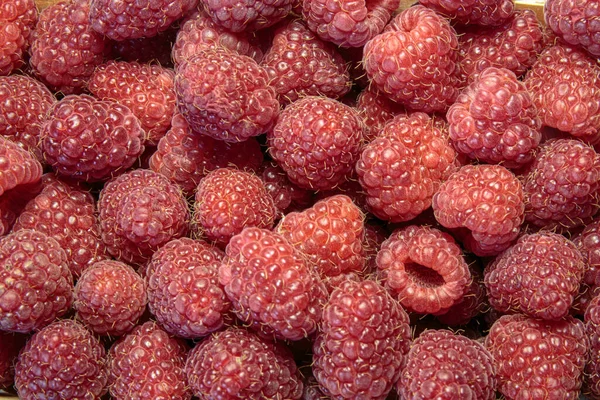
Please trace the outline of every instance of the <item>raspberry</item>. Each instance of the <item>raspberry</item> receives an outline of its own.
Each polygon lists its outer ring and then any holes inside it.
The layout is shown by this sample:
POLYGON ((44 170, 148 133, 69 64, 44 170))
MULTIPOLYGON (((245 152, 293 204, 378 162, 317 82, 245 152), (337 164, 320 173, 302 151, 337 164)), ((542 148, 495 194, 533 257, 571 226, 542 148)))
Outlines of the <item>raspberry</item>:
POLYGON ((185 238, 170 241, 154 254, 147 268, 146 275, 150 311, 165 330, 174 335, 186 338, 198 338, 203 337, 222 328, 229 317, 228 313, 231 306, 222 288, 218 282, 218 270, 224 255, 222 251, 203 242, 185 238))
POLYGON ((15 143, 0 135, 0 196, 4 194, 11 189, 17 188, 21 186, 34 184, 40 180, 43 171, 40 162, 29 152, 25 150, 15 143))
POLYGON ((136 62, 122 62, 110 61, 97 67, 90 79, 89 89, 99 100, 110 100, 128 107, 139 120, 141 125, 145 132, 144 138, 151 144, 156 145, 169 128, 175 108, 174 72, 159 65, 145 64, 140 64, 136 62))
POLYGON ((176 111, 171 122, 171 128, 159 142, 157 149, 150 158, 149 165, 151 169, 164 175, 172 182, 177 184, 188 196, 193 194, 202 178, 211 171, 229 166, 244 170, 253 171, 258 169, 264 160, 259 143, 253 137, 241 143, 230 143, 214 139, 208 136, 199 134, 193 131, 183 116, 176 111))
POLYGON ((259 177, 263 180, 266 189, 273 199, 276 207, 281 214, 297 209, 303 209, 312 204, 312 192, 308 190, 300 188, 296 185, 290 182, 284 170, 272 161, 265 161, 258 172, 259 177))
POLYGON ((270 154, 287 174, 290 181, 302 188, 316 190, 329 190, 342 183, 351 172, 358 157, 361 143, 365 131, 365 127, 356 111, 352 108, 335 100, 322 97, 307 96, 287 106, 281 114, 273 130, 267 134, 270 154))
POLYGON ((489 309, 484 282, 483 275, 479 268, 473 265, 476 261, 469 265, 469 270, 472 277, 462 298, 458 300, 443 314, 435 316, 442 323, 452 327, 467 325, 471 320, 481 314, 483 314, 489 309))
POLYGON ((269 77, 265 70, 249 57, 233 53, 223 48, 207 49, 202 50, 179 65, 175 79, 175 88, 179 111, 186 119, 193 131, 210 136, 216 139, 231 142, 243 141, 271 130, 279 113, 279 103, 274 89, 269 86, 269 77))
POLYGON ((600 14, 600 8, 597 1, 575 0, 547 0, 544 9, 545 21, 553 32, 563 40, 572 45, 580 46, 595 56, 600 56, 600 14))
POLYGON ((57 241, 42 233, 29 230, 22 230, 10 234, 0 239, 0 330, 14 332, 27 333, 45 326, 68 311, 72 302, 73 279, 66 263, 66 254, 57 241))
POLYGON ((0 196, 0 237, 6 235, 11 229, 28 202, 36 196, 42 189, 42 180, 31 184, 24 185, 20 185, 16 188, 9 191, 0 196))
POLYGON ((24 62, 25 54, 29 46, 31 39, 30 35, 37 21, 38 15, 35 0, 4 0, 0 5, 0 76, 8 75, 13 71, 23 66, 24 62))
POLYGON ((187 203, 180 190, 165 177, 150 170, 137 169, 116 178, 106 183, 100 194, 98 205, 102 241, 106 244, 108 252, 117 259, 128 263, 142 264, 148 260, 156 250, 174 238, 178 238, 186 235, 188 231, 189 213, 187 203))
POLYGON ((366 44, 363 50, 363 62, 367 75, 375 87, 391 99, 412 109, 425 112, 444 111, 454 102, 462 85, 458 78, 458 43, 456 33, 447 20, 423 6, 418 5, 409 8, 397 15, 380 35, 376 36, 366 44))
POLYGON ((26 400, 44 398, 50 399, 101 398, 106 392, 106 384, 108 375, 105 350, 101 343, 82 325, 72 320, 67 319, 54 322, 33 335, 22 350, 15 366, 15 383, 20 399, 26 400))
POLYGON ((74 292, 74 302, 73 307, 77 313, 78 318, 94 332, 101 335, 120 336, 132 330, 136 325, 146 307, 147 300, 145 282, 129 265, 116 261, 109 260, 97 262, 86 269, 77 282, 74 292))
POLYGON ((420 4, 432 9, 449 18, 455 22, 466 25, 497 26, 502 24, 514 14, 515 3, 511 0, 421 0, 420 4))
POLYGON ((0 390, 5 389, 10 389, 14 383, 14 364, 21 349, 26 343, 27 336, 23 335, 0 331, 0 390))
POLYGON ((538 320, 522 315, 508 315, 500 317, 493 325, 484 343, 493 357, 498 383, 497 390, 508 399, 542 399, 549 398, 577 400, 582 382, 584 366, 587 358, 588 344, 583 322, 571 317, 558 321, 548 321, 538 320))
POLYGON ((585 322, 586 332, 590 342, 589 358, 586 365, 585 371, 584 386, 583 393, 591 399, 600 397, 600 296, 595 296, 591 301, 585 313, 585 322))
POLYGON ((113 40, 118 41, 130 39, 153 37, 166 30, 177 20, 181 18, 184 14, 197 6, 199 0, 161 0, 151 4, 125 1, 97 0, 91 0, 89 17, 91 26, 95 31, 113 40))
POLYGON ((217 25, 221 26, 227 30, 235 33, 244 31, 250 32, 266 28, 275 24, 286 17, 291 10, 293 1, 289 0, 200 0, 200 4, 204 6, 204 9, 217 25))
POLYGON ((39 140, 42 124, 45 120, 48 111, 56 100, 50 91, 40 82, 30 77, 23 75, 13 75, 5 77, 0 77, 0 135, 9 138, 34 154, 39 161, 43 160, 39 140))
POLYGON ((67 94, 80 93, 84 91, 88 81, 96 66, 100 65, 109 49, 108 43, 104 37, 92 30, 89 22, 90 2, 86 0, 66 0, 52 5, 42 11, 32 36, 30 51, 31 56, 30 63, 34 73, 38 77, 52 89, 67 94))
POLYGON ((324 40, 342 47, 362 47, 371 39, 382 31, 400 5, 400 0, 361 1, 355 2, 347 0, 304 0, 302 4, 302 14, 309 28, 324 40))
POLYGON ((187 352, 187 348, 183 342, 171 337, 154 322, 150 321, 138 326, 130 333, 120 339, 110 348, 108 356, 109 374, 109 390, 112 398, 137 400, 150 399, 190 400, 191 396, 184 370, 187 352))
POLYGON ((408 316, 399 304, 376 282, 367 280, 360 282, 347 280, 334 290, 323 310, 323 318, 319 332, 313 346, 313 372, 322 392, 334 399, 365 398, 376 400, 384 400, 399 378, 409 349, 411 336, 408 316))
POLYGON ((293 212, 286 215, 277 226, 276 231, 291 243, 316 269, 322 277, 338 275, 351 272, 363 272, 366 259, 363 247, 365 232, 363 212, 346 195, 335 195, 319 201, 309 208, 301 212, 293 212))
POLYGON ((541 139, 541 120, 538 116, 538 111, 532 102, 532 98, 523 83, 519 81, 512 71, 502 68, 491 67, 484 70, 459 96, 455 104, 451 106, 447 114, 450 138, 457 151, 466 155, 470 158, 488 163, 499 163, 508 168, 518 168, 531 162, 534 158, 534 152, 541 139))
POLYGON ((496 255, 509 247, 519 234, 524 215, 523 189, 519 180, 508 170, 502 166, 492 165, 466 165, 449 177, 447 181, 443 183, 438 191, 433 197, 432 204, 436 220, 446 228, 456 228, 458 234, 463 237, 463 243, 471 251, 479 256, 485 256, 496 255))
MULTIPOLYGON (((600 219, 596 219, 587 225, 584 230, 572 239, 578 249, 583 257, 585 267, 585 271, 582 284, 580 290, 580 294, 583 298, 583 306, 599 293, 600 287, 600 219)), ((585 312, 585 306, 581 311, 585 312)))
POLYGON ((369 86, 358 95, 356 107, 364 121, 367 127, 367 131, 364 138, 364 143, 369 143, 379 136, 386 123, 397 115, 405 113, 404 108, 376 90, 373 86, 369 86))
POLYGON ((45 159, 55 170, 58 174, 88 182, 103 181, 123 172, 133 165, 137 157, 141 155, 144 149, 143 145, 144 133, 139 121, 129 108, 112 101, 101 101, 87 95, 69 95, 53 105, 49 111, 47 119, 42 128, 41 141, 45 159))
POLYGON ((410 399, 423 398, 448 399, 469 398, 485 400, 496 400, 495 391, 496 383, 494 366, 492 356, 484 346, 476 341, 447 330, 429 330, 422 333, 412 344, 407 356, 407 364, 403 370, 401 379, 397 384, 398 391, 403 398, 410 399))
POLYGON ((593 148, 577 140, 565 139, 559 139, 548 142, 541 149, 529 172, 525 177, 524 182, 525 204, 525 220, 535 226, 543 227, 549 230, 555 229, 564 230, 582 225, 590 221, 600 207, 600 157, 593 148))
POLYGON ((379 276, 392 295, 408 310, 421 314, 442 314, 463 297, 471 280, 471 275, 467 264, 463 258, 462 251, 450 235, 433 228, 412 226, 395 231, 382 245, 376 259, 379 276))
POLYGON ((299 340, 315 332, 321 317, 322 307, 326 299, 326 290, 317 273, 297 250, 282 236, 264 229, 249 227, 231 239, 226 249, 226 255, 219 270, 219 281, 233 305, 233 310, 239 319, 264 335, 287 340, 299 340))
POLYGON ((497 257, 493 263, 485 269, 485 283, 490 304, 494 308, 501 312, 526 314, 532 317, 548 320, 558 320, 568 315, 570 309, 585 271, 585 264, 581 254, 573 243, 561 235, 550 233, 539 233, 521 236, 514 245, 497 257))
POLYGON ((290 354, 280 345, 266 341, 243 329, 232 327, 217 333, 204 340, 191 350, 186 362, 185 369, 191 388, 196 396, 207 399, 276 399, 297 400, 301 399, 303 387, 299 372, 290 354))
POLYGON ((233 236, 239 233, 246 227, 256 227, 269 229, 273 227, 277 211, 272 198, 267 192, 263 182, 260 178, 251 173, 230 168, 220 168, 207 174, 200 182, 196 191, 194 207, 194 221, 209 240, 216 242, 220 245, 225 246, 233 236))

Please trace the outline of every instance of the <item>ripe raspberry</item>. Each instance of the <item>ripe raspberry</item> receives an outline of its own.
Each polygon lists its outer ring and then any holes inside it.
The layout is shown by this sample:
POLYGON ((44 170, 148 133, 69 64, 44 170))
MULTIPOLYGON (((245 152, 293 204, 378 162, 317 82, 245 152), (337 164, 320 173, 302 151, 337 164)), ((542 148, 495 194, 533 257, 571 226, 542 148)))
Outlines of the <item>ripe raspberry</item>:
POLYGON ((272 161, 265 161, 260 168, 258 172, 259 177, 263 180, 266 189, 273 199, 274 203, 280 214, 284 214, 293 210, 307 208, 312 202, 312 192, 308 190, 300 188, 296 185, 290 182, 284 170, 272 161))
POLYGON ((96 66, 100 65, 109 48, 108 43, 104 37, 91 29, 89 18, 90 2, 86 0, 66 0, 52 5, 43 10, 40 14, 39 20, 32 34, 32 41, 30 49, 30 63, 35 74, 54 91, 59 91, 65 94, 82 93, 85 89, 89 78, 92 74, 96 66))
POLYGON ((565 139, 559 139, 548 142, 541 149, 529 172, 524 178, 525 210, 525 220, 535 226, 543 227, 549 230, 556 229, 570 229, 584 224, 590 221, 600 207, 600 155, 595 152, 593 148, 577 140, 565 139))
POLYGON ((45 159, 59 174, 88 182, 103 181, 123 172, 133 165, 136 159, 143 151, 144 132, 139 121, 129 108, 112 101, 101 101, 87 95, 69 95, 51 107, 41 132, 41 141, 45 159))
POLYGON ((273 130, 267 134, 270 154, 287 174, 290 181, 302 188, 316 190, 329 190, 343 182, 351 172, 359 155, 360 145, 366 129, 356 110, 335 100, 322 97, 307 96, 287 106, 281 114, 273 130))
POLYGON ((462 298, 458 300, 443 314, 436 316, 439 321, 444 324, 453 327, 466 325, 474 318, 481 314, 483 314, 489 309, 484 282, 483 275, 479 268, 475 265, 477 261, 473 261, 469 266, 471 279, 462 298))
POLYGON ((534 157, 534 152, 541 139, 541 120, 538 116, 538 111, 532 103, 532 98, 523 83, 519 81, 512 71, 502 68, 491 67, 484 70, 459 96, 455 104, 451 106, 447 114, 450 138, 457 151, 466 155, 470 158, 488 163, 499 163, 508 168, 518 168, 531 162, 534 157))
POLYGON ((581 287, 579 292, 581 297, 580 302, 581 307, 579 311, 584 312, 588 302, 599 293, 600 287, 600 220, 598 218, 586 225, 584 230, 572 239, 578 249, 583 257, 585 267, 585 271, 581 287))
POLYGON ((572 45, 580 46, 596 57, 600 55, 600 12, 600 8, 597 1, 577 0, 547 0, 544 9, 544 13, 545 21, 553 32, 563 40, 572 45))
POLYGON ((82 325, 75 321, 67 319, 57 321, 45 327, 31 337, 19 355, 15 368, 15 383, 20 399, 25 400, 45 398, 52 399, 101 398, 106 392, 106 385, 108 374, 106 362, 106 353, 102 344, 82 325))
POLYGON ((243 329, 232 327, 226 330, 216 333, 194 347, 190 352, 186 362, 185 369, 190 385, 195 395, 204 399, 220 399, 241 400, 276 399, 297 400, 301 399, 303 388, 302 380, 293 359, 283 346, 265 340, 243 329))
POLYGON ((100 194, 98 205, 101 236, 110 254, 119 260, 129 263, 142 264, 147 261, 158 248, 175 238, 183 237, 188 233, 189 212, 186 200, 177 186, 168 181, 166 177, 149 170, 137 169, 116 178, 106 183, 100 194))
POLYGON ((183 342, 171 337, 154 322, 150 321, 138 326, 130 333, 120 339, 110 348, 108 356, 109 374, 109 387, 110 395, 115 399, 129 399, 133 400, 156 399, 189 400, 192 395, 189 389, 184 369, 187 352, 187 348, 183 342))
POLYGON ((585 370, 584 387, 583 392, 588 398, 593 399, 600 397, 600 296, 595 296, 591 301, 585 313, 585 322, 586 332, 590 342, 589 355, 585 370))
POLYGON ((139 120, 141 125, 145 132, 144 138, 151 144, 156 145, 160 139, 169 129, 172 117, 175 110, 174 71, 157 65, 147 64, 140 64, 136 62, 122 62, 110 61, 97 67, 90 78, 89 89, 99 100, 109 100, 128 107, 139 120))
POLYGON ((24 66, 24 57, 30 44, 31 38, 31 33, 37 21, 38 15, 35 0, 3 0, 0 6, 0 76, 8 75, 13 71, 24 66))
POLYGON ((130 39, 153 37, 166 30, 177 20, 181 18, 184 14, 197 6, 199 0, 163 0, 150 4, 125 1, 97 0, 92 0, 90 6, 90 24, 95 31, 113 40, 118 41, 130 39))
POLYGON ((449 18, 457 23, 467 25, 496 26, 501 25, 513 15, 515 6, 513 0, 421 0, 420 4, 432 9, 449 18))
POLYGON ((524 315, 507 315, 499 318, 493 325, 485 341, 485 345, 493 356, 499 392, 507 399, 544 399, 549 398, 577 400, 582 382, 584 366, 587 358, 588 344, 583 322, 571 317, 558 321, 550 321, 536 320, 524 315))
POLYGON ((386 123, 397 115, 405 113, 404 108, 400 105, 379 92, 373 86, 369 86, 358 95, 356 107, 364 121, 367 127, 367 131, 364 138, 364 143, 369 143, 379 136, 386 123))
POLYGON ((14 383, 14 364, 21 349, 26 343, 27 336, 20 334, 5 332, 0 332, 0 390, 5 389, 10 389, 14 383))
POLYGON ((0 197, 0 237, 5 235, 10 232, 14 224, 28 202, 41 192, 43 186, 41 180, 32 184, 20 185, 16 188, 4 193, 0 197))
POLYGON ((286 340, 299 340, 315 332, 321 317, 322 307, 326 299, 326 290, 317 273, 297 250, 281 235, 264 229, 249 227, 231 239, 226 249, 226 255, 219 270, 219 281, 233 305, 233 310, 242 321, 266 336, 272 336, 286 340))
POLYGON ((152 155, 149 161, 149 168, 167 177, 171 182, 175 183, 189 196, 193 194, 202 178, 211 171, 220 168, 233 167, 243 170, 253 171, 258 170, 263 161, 263 155, 259 144, 254 137, 240 143, 230 143, 214 139, 208 136, 199 134, 193 131, 183 116, 176 111, 170 124, 171 128, 159 142, 157 149, 152 155))
POLYGON ((408 316, 399 304, 376 282, 367 280, 360 282, 347 280, 334 290, 323 310, 323 318, 320 331, 313 346, 313 373, 322 391, 333 399, 366 398, 376 400, 384 400, 399 378, 409 349, 411 336, 408 316))
POLYGON ((600 140, 600 79, 600 67, 582 51, 561 44, 557 44, 544 50, 527 75, 524 82, 531 94, 534 102, 539 111, 544 125, 559 129, 572 135, 595 143, 600 140))
POLYGON ((408 310, 421 314, 442 314, 463 297, 471 280, 471 276, 468 266, 463 257, 461 249, 450 235, 434 228, 413 226, 397 230, 382 244, 376 259, 379 277, 393 296, 408 310))
POLYGON ((234 33, 246 31, 250 32, 266 28, 275 24, 286 17, 291 11, 293 0, 200 0, 200 4, 204 6, 204 9, 216 24, 234 33))
POLYGON ((487 256, 496 255, 509 247, 519 234, 524 215, 523 187, 517 177, 504 167, 495 165, 466 165, 449 177, 447 181, 443 183, 438 191, 433 197, 432 204, 436 220, 445 227, 457 229, 457 233, 463 237, 463 244, 472 252, 479 256, 487 256))
POLYGON ((0 135, 0 196, 10 190, 21 186, 33 184, 39 181, 42 175, 42 166, 38 160, 29 152, 20 147, 18 144, 0 135))
POLYGON ((376 88, 393 100, 415 110, 427 112, 444 111, 454 102, 459 93, 459 89, 462 84, 459 80, 458 53, 458 43, 456 33, 447 20, 423 6, 418 5, 409 8, 397 15, 381 34, 376 36, 366 44, 363 50, 363 62, 367 75, 376 88))
POLYGON ((279 113, 279 105, 275 91, 269 84, 269 77, 265 70, 252 59, 219 47, 212 49, 204 49, 179 65, 175 79, 175 88, 179 111, 186 119, 193 131, 210 136, 216 139, 231 142, 243 141, 271 130, 279 113))

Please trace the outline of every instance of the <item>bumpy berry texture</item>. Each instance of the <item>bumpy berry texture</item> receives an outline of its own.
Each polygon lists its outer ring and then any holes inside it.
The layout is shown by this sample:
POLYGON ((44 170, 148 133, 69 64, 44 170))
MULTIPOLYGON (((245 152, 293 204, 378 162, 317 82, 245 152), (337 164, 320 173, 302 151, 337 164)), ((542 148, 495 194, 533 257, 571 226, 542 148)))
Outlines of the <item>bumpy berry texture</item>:
POLYGON ((272 44, 266 53, 261 64, 266 70, 279 96, 279 100, 283 104, 294 102, 300 97, 320 95, 336 99, 343 97, 350 89, 352 85, 344 59, 331 44, 322 41, 299 20, 293 20, 275 31, 272 44))
POLYGON ((325 287, 317 273, 298 251, 282 235, 263 229, 250 227, 233 237, 226 248, 226 255, 219 269, 219 281, 233 305, 233 310, 240 320, 265 336, 291 340, 299 340, 306 337, 316 331, 327 295, 325 287))
POLYGON ((72 302, 73 278, 66 262, 66 254, 57 241, 42 233, 29 230, 22 230, 3 237, 0 241, 0 330, 5 331, 26 333, 42 328, 69 310, 72 302))
POLYGON ((363 119, 367 129, 364 139, 364 143, 369 143, 377 137, 383 130, 386 123, 397 115, 405 112, 403 107, 378 91, 373 86, 369 86, 360 93, 357 98, 356 108, 363 119))
POLYGON ((232 400, 286 399, 293 400, 298 400, 302 398, 303 386, 300 374, 292 357, 282 346, 262 339, 254 334, 243 329, 233 327, 215 334, 195 346, 190 352, 185 365, 185 371, 194 395, 206 399, 220 398, 232 400))
POLYGON ((154 254, 146 271, 146 280, 148 287, 149 309, 163 328, 168 332, 176 336, 187 338, 198 338, 203 337, 222 328, 230 317, 228 313, 231 305, 218 281, 218 270, 224 255, 222 251, 201 241, 184 238, 169 242, 154 254))
POLYGON ((277 211, 273 199, 266 190, 264 183, 259 177, 252 173, 230 168, 220 168, 207 174, 200 182, 196 191, 194 207, 194 222, 206 238, 224 247, 233 236, 239 233, 246 227, 255 227, 269 229, 273 227, 277 211))
POLYGON ((134 116, 138 118, 145 133, 144 138, 151 144, 156 145, 160 139, 169 129, 172 117, 175 110, 174 71, 160 66, 161 65, 143 64, 135 62, 122 62, 110 61, 97 67, 90 79, 88 86, 91 93, 100 100, 108 100, 116 102, 129 108, 134 116))
POLYGON ((467 324, 474 318, 488 311, 489 309, 483 275, 476 263, 476 261, 472 261, 469 268, 471 279, 462 297, 458 300, 444 313, 436 316, 437 320, 451 327, 463 326, 467 324))
POLYGON ((322 391, 333 399, 366 398, 377 400, 384 400, 399 378, 410 346, 411 334, 408 315, 396 301, 376 282, 367 280, 360 282, 347 280, 333 291, 324 309, 321 327, 313 346, 313 373, 322 391))
POLYGON ((150 4, 124 1, 92 0, 90 4, 90 24, 95 31, 113 40, 119 41, 130 39, 153 37, 166 30, 186 13, 197 6, 199 0, 162 0, 150 4))
POLYGON ((447 114, 450 138, 457 151, 473 159, 488 163, 501 164, 508 168, 518 168, 531 162, 534 158, 534 152, 541 140, 541 121, 531 96, 523 83, 519 81, 512 71, 502 68, 491 67, 484 70, 459 96, 455 104, 451 106, 447 114))
POLYGON ((371 39, 382 31, 400 5, 400 0, 384 0, 372 2, 364 1, 355 2, 346 0, 335 0, 331 1, 321 0, 302 0, 302 14, 309 28, 324 40, 342 47, 362 47, 371 39))
POLYGON ((30 44, 31 38, 31 33, 37 21, 38 15, 35 0, 4 0, 0 5, 0 76, 9 75, 12 71, 24 66, 24 57, 30 44))
POLYGON ((585 271, 579 295, 580 311, 585 313, 585 308, 590 300, 600 293, 600 219, 596 219, 585 226, 584 230, 572 239, 574 243, 580 252, 584 259, 585 271))
POLYGON ((27 336, 19 334, 4 332, 0 332, 0 389, 8 389, 12 387, 14 383, 14 365, 17 359, 17 357, 21 349, 26 343, 27 336))
POLYGON ((329 190, 344 182, 351 172, 359 155, 360 147, 365 131, 365 127, 356 110, 338 101, 322 97, 307 96, 285 107, 272 131, 267 134, 270 154, 286 173, 291 181, 302 188, 316 190, 329 190))
POLYGON ((45 160, 60 175, 88 182, 103 181, 121 173, 131 167, 144 150, 143 142, 145 133, 139 121, 128 107, 109 100, 99 100, 87 95, 70 95, 55 103, 49 111, 41 132, 41 142, 45 160))
POLYGON ((577 140, 565 139, 559 139, 547 143, 540 151, 524 181, 524 190, 526 202, 525 215, 526 221, 536 226, 550 230, 554 229, 563 230, 580 226, 589 221, 597 212, 600 206, 600 155, 591 147, 577 140))
POLYGON ((379 277, 391 294, 408 310, 423 314, 442 314, 463 297, 471 280, 471 276, 468 266, 463 257, 461 249, 450 235, 433 228, 412 225, 396 231, 387 239, 383 242, 376 259, 379 277))
POLYGON ((128 265, 117 261, 108 260, 97 262, 85 270, 77 282, 74 292, 74 301, 73 308, 77 313, 77 317, 94 332, 101 335, 120 336, 132 330, 136 325, 146 307, 147 299, 144 280, 128 265))
POLYGON ((545 20, 552 32, 566 42, 572 45, 580 46, 596 57, 600 55, 600 9, 597 1, 575 0, 547 0, 544 9, 544 14, 545 20))
POLYGON ((290 211, 298 209, 303 209, 312 204, 312 191, 300 188, 296 185, 290 182, 284 170, 272 161, 265 161, 260 168, 258 172, 259 177, 263 180, 266 189, 273 199, 276 207, 282 215, 290 211))
POLYGON ((372 84, 389 98, 412 109, 425 112, 444 111, 456 100, 461 84, 458 75, 458 42, 456 33, 447 20, 437 14, 433 10, 417 5, 406 10, 397 15, 381 34, 376 36, 366 44, 363 50, 363 63, 367 74, 372 84))
POLYGON ((66 399, 101 398, 106 392, 106 386, 108 375, 106 360, 106 352, 102 344, 82 325, 75 321, 67 319, 54 322, 33 335, 22 350, 15 366, 15 384, 20 399, 27 400, 46 398, 66 399))
POLYGON ((497 310, 504 313, 519 313, 526 314, 532 317, 548 320, 559 320, 568 314, 575 296, 578 292, 585 270, 584 260, 574 243, 560 235, 551 233, 538 233, 522 236, 514 245, 497 257, 493 263, 485 269, 485 284, 490 305, 497 310))
POLYGON ((150 321, 138 326, 130 333, 120 339, 111 347, 108 354, 109 375, 108 388, 113 399, 124 399, 139 400, 153 398, 157 399, 190 400, 192 395, 189 389, 184 370, 185 362, 188 350, 184 343, 171 337, 154 322, 150 321))
POLYGON ((175 87, 179 112, 184 116, 194 131, 221 140, 232 142, 243 141, 271 130, 279 113, 279 105, 274 88, 269 85, 270 78, 265 70, 256 63, 252 58, 234 53, 226 49, 218 47, 204 49, 179 65, 175 79, 175 87))
POLYGON ((40 13, 39 20, 32 34, 32 41, 30 49, 30 63, 35 75, 55 91, 59 91, 65 94, 80 93, 85 90, 88 81, 96 66, 101 64, 109 48, 106 39, 101 35, 92 30, 89 20, 90 2, 86 0, 67 0, 49 6, 40 13))
POLYGON ((403 370, 401 379, 397 384, 398 391, 402 397, 407 399, 426 398, 445 400, 451 400, 461 398, 469 398, 485 400, 496 400, 495 391, 496 386, 495 371, 492 356, 489 352, 481 343, 447 330, 427 330, 414 340, 407 356, 406 366, 403 370))
POLYGON ((16 188, 6 192, 0 196, 0 236, 3 236, 10 232, 14 224, 28 202, 36 196, 42 189, 42 180, 31 184, 21 185, 16 188))
POLYGON ((467 249, 479 256, 487 256, 496 255, 509 247, 519 234, 524 218, 525 205, 522 185, 515 175, 502 166, 492 165, 466 165, 449 177, 447 181, 442 184, 439 190, 433 197, 432 204, 436 220, 444 227, 454 229, 461 238, 467 249))
POLYGON ((116 258, 127 263, 142 264, 148 260, 157 249, 173 239, 185 236, 188 232, 189 218, 188 205, 179 188, 165 177, 150 170, 138 169, 113 179, 106 184, 100 193, 98 204, 101 237, 106 246, 109 253, 116 258))
POLYGON ((595 296, 591 301, 585 313, 585 328, 590 342, 589 355, 585 370, 584 386, 582 391, 588 398, 593 399, 600 398, 600 296, 595 296))
POLYGON ((233 32, 254 31, 266 28, 275 24, 286 17, 292 9, 293 0, 200 0, 200 4, 217 25, 221 26, 227 30, 233 32))
POLYGON ((507 400, 526 399, 539 400, 548 398, 578 400, 583 377, 583 371, 587 357, 588 341, 583 323, 571 317, 558 321, 548 321, 538 320, 522 315, 507 315, 499 318, 492 326, 489 334, 485 340, 485 346, 493 356, 498 384, 497 389, 507 400))
POLYGON ((420 4, 432 9, 449 18, 455 22, 466 25, 496 26, 502 24, 513 15, 515 6, 513 0, 421 0, 420 4))
POLYGON ((22 148, 16 143, 4 137, 0 136, 0 196, 12 189, 22 186, 34 184, 40 180, 43 172, 42 166, 39 161, 35 158, 33 154, 22 148))

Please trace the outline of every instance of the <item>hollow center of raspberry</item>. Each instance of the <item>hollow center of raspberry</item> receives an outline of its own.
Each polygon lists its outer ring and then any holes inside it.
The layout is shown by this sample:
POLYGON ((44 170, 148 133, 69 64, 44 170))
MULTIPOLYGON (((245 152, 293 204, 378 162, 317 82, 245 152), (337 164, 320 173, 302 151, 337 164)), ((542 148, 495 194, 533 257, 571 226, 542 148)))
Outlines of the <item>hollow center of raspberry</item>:
POLYGON ((439 273, 432 269, 417 263, 412 262, 405 264, 405 271, 413 282, 419 286, 423 287, 432 288, 443 286, 445 282, 443 278, 439 273))

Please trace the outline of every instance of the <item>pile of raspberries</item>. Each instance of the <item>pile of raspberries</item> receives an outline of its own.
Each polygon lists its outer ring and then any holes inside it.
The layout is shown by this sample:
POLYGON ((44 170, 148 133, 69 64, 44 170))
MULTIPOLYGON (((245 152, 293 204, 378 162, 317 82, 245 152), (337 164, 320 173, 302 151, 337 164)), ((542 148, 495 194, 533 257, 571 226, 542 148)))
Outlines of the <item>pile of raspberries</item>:
POLYGON ((517 7, 512 0, 422 0, 407 8, 397 0, 63 0, 38 11, 34 0, 0 0, 0 390, 23 399, 208 400, 470 400, 600 399, 600 0, 546 0, 542 22, 533 11, 517 7))

